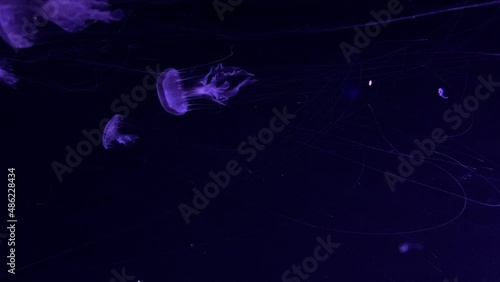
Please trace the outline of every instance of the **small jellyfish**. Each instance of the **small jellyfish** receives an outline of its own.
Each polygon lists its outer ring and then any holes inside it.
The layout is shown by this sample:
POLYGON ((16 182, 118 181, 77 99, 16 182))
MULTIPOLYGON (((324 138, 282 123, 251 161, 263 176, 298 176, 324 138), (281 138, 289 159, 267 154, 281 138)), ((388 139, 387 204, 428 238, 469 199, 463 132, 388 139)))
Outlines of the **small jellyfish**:
POLYGON ((257 80, 251 79, 254 75, 234 66, 223 66, 219 64, 215 67, 211 67, 210 72, 202 78, 196 81, 194 86, 190 87, 185 83, 194 78, 183 78, 177 69, 169 68, 162 72, 157 81, 157 91, 160 102, 163 108, 168 112, 174 115, 184 115, 189 109, 189 100, 200 98, 208 98, 217 103, 225 106, 228 102, 229 98, 237 94, 241 87, 255 82, 257 80), (237 80, 242 81, 237 84, 237 80))
POLYGON ((48 20, 56 24, 66 31, 71 32, 82 30, 87 26, 89 22, 93 22, 100 21, 108 23, 113 21, 117 21, 122 19, 124 15, 122 10, 106 11, 106 9, 109 5, 107 0, 44 0, 46 1, 41 8, 48 20))
POLYGON ((14 75, 10 66, 5 60, 0 60, 0 81, 12 87, 15 87, 18 80, 14 75))
POLYGON ((443 88, 439 88, 438 91, 439 96, 443 98, 444 99, 448 99, 448 97, 446 96, 444 96, 444 92, 443 88))
POLYGON ((414 249, 421 250, 423 249, 423 245, 421 243, 415 242, 406 242, 399 245, 399 252, 401 253, 405 253, 409 251, 410 250, 414 249))
POLYGON ((132 145, 138 138, 138 136, 133 134, 124 134, 121 130, 123 126, 123 116, 117 114, 113 116, 111 120, 106 125, 103 132, 102 142, 105 149, 109 149, 117 146, 118 145, 123 145, 127 147, 132 145))

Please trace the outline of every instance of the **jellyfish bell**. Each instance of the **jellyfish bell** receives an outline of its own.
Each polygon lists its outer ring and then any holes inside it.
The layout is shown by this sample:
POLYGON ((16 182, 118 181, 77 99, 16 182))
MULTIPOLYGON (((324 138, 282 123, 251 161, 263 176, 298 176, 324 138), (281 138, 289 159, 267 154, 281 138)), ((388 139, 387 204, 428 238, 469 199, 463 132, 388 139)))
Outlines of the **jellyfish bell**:
POLYGON ((190 108, 190 100, 203 98, 207 98, 221 105, 226 105, 229 99, 239 93, 240 88, 253 83, 257 80, 251 79, 254 75, 234 66, 223 66, 220 64, 215 67, 211 67, 209 73, 203 76, 185 77, 186 75, 175 69, 171 68, 167 69, 160 74, 157 81, 157 91, 160 102, 163 108, 168 112, 174 115, 184 115, 190 108))
POLYGON ((22 0, 5 0, 0 2, 0 35, 5 42, 15 48, 27 48, 34 45, 36 30, 32 28, 27 24, 33 17, 36 14, 38 5, 32 3, 36 1, 22 0))
POLYGON ((158 78, 157 85, 157 91, 160 102, 163 108, 168 112, 175 115, 182 115, 186 113, 188 109, 187 101, 183 97, 183 89, 181 83, 180 75, 178 71, 172 68, 169 68, 162 72, 158 78))
POLYGON ((113 148, 121 145, 127 147, 133 145, 138 138, 138 136, 134 134, 127 134, 123 132, 124 126, 124 117, 117 114, 112 117, 112 118, 106 125, 103 132, 102 141, 104 148, 107 149, 113 148))

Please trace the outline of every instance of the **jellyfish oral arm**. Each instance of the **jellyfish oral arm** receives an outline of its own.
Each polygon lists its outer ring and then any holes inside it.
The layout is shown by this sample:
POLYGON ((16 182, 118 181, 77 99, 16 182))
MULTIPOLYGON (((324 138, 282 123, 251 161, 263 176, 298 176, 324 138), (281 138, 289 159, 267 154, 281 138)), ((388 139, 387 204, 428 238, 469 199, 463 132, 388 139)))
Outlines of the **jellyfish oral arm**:
POLYGON ((0 59, 0 81, 1 81, 8 85, 12 87, 16 87, 15 86, 18 81, 17 77, 12 73, 9 64, 5 61, 1 61, 0 59))
POLYGON ((252 83, 256 82, 256 80, 250 78, 255 75, 246 71, 233 66, 227 66, 225 67, 220 64, 215 67, 211 67, 210 71, 200 82, 202 86, 200 87, 199 92, 203 92, 207 93, 214 98, 216 102, 226 101, 229 98, 237 94, 241 87, 248 85, 252 83), (229 78, 240 77, 240 76, 247 77, 236 86, 230 89, 230 84, 228 81, 229 78))
POLYGON ((248 85, 257 81, 249 77, 248 77, 236 86, 230 89, 230 84, 228 81, 224 81, 220 86, 217 86, 217 82, 221 82, 217 79, 213 79, 209 84, 206 84, 194 89, 194 92, 187 94, 188 97, 199 96, 204 97, 202 96, 207 96, 211 98, 215 102, 225 105, 227 103, 228 99, 238 94, 241 87, 248 85))
POLYGON ((128 145, 134 142, 138 139, 138 136, 133 134, 126 134, 116 139, 116 141, 120 144, 124 145, 128 145))
POLYGON ((104 10, 109 6, 106 0, 81 0, 65 1, 65 3, 60 3, 56 0, 50 0, 45 2, 42 8, 48 16, 49 20, 56 24, 66 31, 70 32, 82 30, 88 25, 88 22, 93 22, 100 21, 108 23, 113 21, 117 21, 122 19, 124 15, 121 10, 109 11, 104 10))
POLYGON ((241 76, 254 76, 253 74, 249 73, 246 71, 234 66, 224 66, 221 64, 219 64, 215 67, 211 67, 210 72, 199 82, 203 85, 210 84, 214 82, 218 82, 226 80, 230 77, 241 76))

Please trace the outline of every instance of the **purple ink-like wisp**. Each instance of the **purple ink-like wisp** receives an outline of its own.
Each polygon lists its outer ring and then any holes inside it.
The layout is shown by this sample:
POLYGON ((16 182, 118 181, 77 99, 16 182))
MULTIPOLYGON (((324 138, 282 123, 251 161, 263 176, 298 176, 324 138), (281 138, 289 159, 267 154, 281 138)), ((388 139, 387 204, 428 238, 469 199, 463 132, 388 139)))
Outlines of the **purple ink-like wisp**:
POLYGON ((90 22, 102 21, 108 23, 113 21, 117 21, 122 19, 124 15, 122 10, 106 11, 109 5, 107 0, 46 0, 42 6, 42 10, 49 20, 56 24, 66 31, 72 32, 84 29, 88 24, 90 22))
POLYGON ((0 2, 0 36, 11 46, 19 49, 32 47, 35 43, 37 33, 42 28, 50 21, 59 26, 67 32, 73 32, 82 30, 92 23, 98 21, 106 22, 117 21, 123 18, 124 14, 121 10, 107 11, 109 5, 107 0, 2 0, 0 2))

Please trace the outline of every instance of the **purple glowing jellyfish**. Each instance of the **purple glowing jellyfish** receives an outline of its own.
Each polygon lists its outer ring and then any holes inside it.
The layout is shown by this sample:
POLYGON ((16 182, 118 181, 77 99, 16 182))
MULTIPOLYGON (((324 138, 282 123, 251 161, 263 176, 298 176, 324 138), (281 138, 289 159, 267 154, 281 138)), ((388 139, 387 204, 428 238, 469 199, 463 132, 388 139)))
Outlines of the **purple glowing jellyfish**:
POLYGON ((112 118, 107 124, 104 129, 102 140, 103 145, 105 149, 109 149, 117 146, 118 145, 123 145, 127 147, 132 145, 138 138, 138 136, 133 134, 125 134, 120 130, 123 126, 123 116, 116 114, 112 118))
POLYGON ((174 115, 184 115, 189 109, 189 100, 200 98, 208 98, 217 103, 225 106, 228 102, 229 98, 237 94, 241 87, 255 82, 257 80, 251 79, 254 75, 234 66, 223 66, 220 64, 215 67, 211 67, 210 72, 198 81, 196 81, 194 86, 190 87, 184 82, 193 79, 191 78, 187 79, 182 77, 180 72, 176 69, 170 68, 162 72, 157 81, 157 90, 159 99, 164 109, 168 112, 174 115), (239 78, 241 82, 236 85, 230 85, 239 78))
POLYGON ((59 26, 66 31, 71 32, 82 30, 87 26, 89 22, 93 22, 100 21, 108 23, 113 21, 117 21, 122 19, 124 15, 121 10, 108 11, 104 10, 109 7, 108 0, 44 0, 46 1, 41 8, 44 13, 46 18, 59 26))
POLYGON ((0 3, 0 36, 11 46, 19 49, 32 47, 35 43, 35 37, 39 30, 45 26, 50 21, 59 26, 66 31, 71 32, 82 30, 88 25, 93 22, 99 21, 108 22, 120 20, 123 16, 122 10, 108 11, 104 10, 109 6, 106 0, 1 0, 0 3))
POLYGON ((28 34, 25 21, 32 19, 36 12, 36 5, 33 4, 34 1, 22 0, 5 0, 0 3, 0 36, 10 45, 15 48, 26 48, 31 47, 34 43, 34 38, 28 34))

